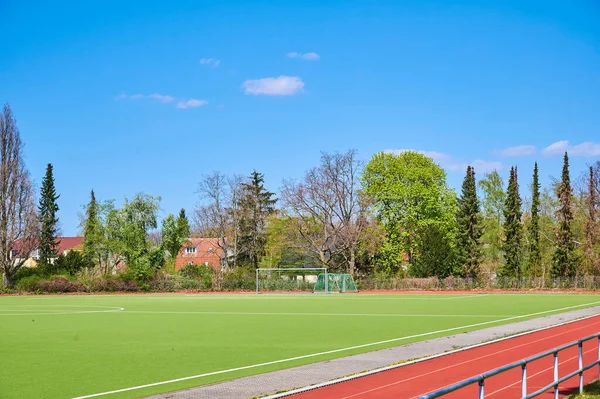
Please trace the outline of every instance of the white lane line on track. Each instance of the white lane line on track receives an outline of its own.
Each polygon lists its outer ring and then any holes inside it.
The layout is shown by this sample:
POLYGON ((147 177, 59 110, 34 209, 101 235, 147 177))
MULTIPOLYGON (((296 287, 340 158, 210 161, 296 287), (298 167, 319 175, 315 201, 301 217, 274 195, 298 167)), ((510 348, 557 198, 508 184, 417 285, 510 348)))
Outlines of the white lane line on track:
POLYGON ((353 313, 315 313, 293 312, 227 312, 205 311, 165 311, 143 310, 125 310, 125 313, 148 314, 184 314, 207 315, 253 315, 298 316, 343 316, 370 317, 466 317, 475 318, 479 317, 484 318, 498 318, 513 317, 516 315, 488 315, 466 314, 401 314, 353 313))
POLYGON ((430 332, 401 337, 370 343, 315 353, 277 360, 251 365, 222 370, 190 376, 164 381, 98 393, 75 397, 74 399, 84 399, 108 395, 175 383, 205 377, 224 374, 266 366, 284 363, 331 354, 366 348, 389 343, 401 341, 454 331, 486 325, 531 317, 555 312, 559 312, 599 304, 599 301, 589 303, 544 311, 501 319, 489 321, 430 332))
MULTIPOLYGON (((553 338, 575 331, 590 327, 588 326, 584 326, 560 333, 538 339, 497 351, 461 362, 452 364, 442 368, 435 369, 429 372, 420 374, 415 376, 400 380, 384 385, 383 385, 348 396, 339 399, 348 399, 353 398, 382 389, 431 375, 460 366, 468 364, 473 362, 479 360, 495 356, 500 353, 508 352, 518 348, 529 346, 531 344, 544 341, 553 338)), ((430 391, 432 392, 444 388, 446 385, 430 391)), ((416 399, 422 396, 422 394, 411 398, 412 399, 416 399)), ((591 325, 600 324, 600 321, 599 321, 591 325)))

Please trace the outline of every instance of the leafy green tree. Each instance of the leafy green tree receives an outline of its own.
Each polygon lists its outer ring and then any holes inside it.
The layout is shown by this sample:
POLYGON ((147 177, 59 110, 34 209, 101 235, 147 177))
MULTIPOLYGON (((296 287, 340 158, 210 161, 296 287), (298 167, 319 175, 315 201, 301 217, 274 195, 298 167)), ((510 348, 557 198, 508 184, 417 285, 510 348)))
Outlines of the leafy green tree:
POLYGON ((452 274, 453 267, 456 263, 456 252, 447 234, 439 224, 430 224, 420 228, 417 235, 419 243, 418 254, 415 258, 412 266, 409 270, 409 274, 416 277, 434 277, 444 278, 452 274))
POLYGON ((157 214, 160 208, 160 197, 155 197, 140 192, 130 202, 127 198, 121 209, 112 208, 108 212, 106 219, 106 244, 107 252, 117 259, 124 259, 131 276, 140 282, 144 282, 154 274, 164 263, 164 250, 159 246, 152 246, 148 238, 149 232, 157 228, 157 214))
POLYGON ((557 227, 557 221, 555 216, 555 212, 558 206, 558 201, 555 194, 556 190, 551 187, 543 187, 540 194, 540 242, 542 271, 541 276, 545 278, 550 276, 550 271, 552 262, 552 258, 555 250, 555 238, 557 227))
POLYGON ((104 238, 103 227, 100 218, 100 206, 97 201, 93 189, 90 194, 90 201, 86 207, 86 217, 84 223, 84 242, 83 255, 88 263, 99 264, 103 261, 101 260, 104 238))
POLYGON ((456 228, 455 219, 456 197, 454 192, 447 186, 445 171, 430 158, 415 152, 407 151, 397 155, 383 152, 374 155, 364 170, 362 178, 365 191, 372 198, 375 211, 385 231, 385 240, 382 246, 381 255, 383 265, 382 270, 390 274, 397 273, 406 256, 410 265, 414 265, 418 254, 420 231, 427 226, 438 225, 440 230, 453 243, 456 228))
POLYGON ((538 165, 536 161, 534 168, 532 187, 532 191, 531 210, 530 221, 528 230, 529 234, 529 256, 527 266, 528 275, 539 276, 542 274, 542 257, 540 243, 540 189, 538 165))
POLYGON ((183 208, 176 219, 171 213, 162 221, 162 242, 164 247, 168 252, 171 259, 175 259, 181 248, 190 236, 190 226, 184 210, 183 208))
POLYGON ((54 183, 53 168, 52 164, 47 164, 46 173, 42 183, 40 200, 38 207, 38 212, 40 221, 41 229, 39 241, 39 258, 42 265, 49 263, 52 258, 56 257, 58 245, 58 220, 57 213, 59 208, 56 200, 60 197, 56 192, 54 183))
POLYGON ((503 179, 497 171, 493 171, 484 175, 484 178, 478 181, 478 186, 482 193, 483 217, 482 223, 483 233, 481 241, 483 249, 483 255, 482 264, 489 269, 495 269, 502 263, 503 251, 502 253, 503 234, 502 225, 504 204, 506 200, 506 194, 503 179))
POLYGON ((571 277, 575 275, 576 271, 575 243, 574 243, 571 225, 573 221, 573 197, 569 171, 569 161, 568 154, 565 153, 564 158, 561 181, 557 189, 557 196, 560 203, 556 215, 558 222, 558 229, 556 235, 556 248, 553 254, 551 272, 552 277, 571 277))
POLYGON ((504 229, 505 239, 503 245, 505 263, 501 271, 501 275, 508 277, 520 277, 522 265, 522 244, 523 230, 521 218, 522 216, 521 207, 522 201, 519 193, 518 176, 516 167, 512 167, 510 173, 504 211, 504 229))
POLYGON ((255 171, 251 175, 248 182, 242 184, 242 194, 239 202, 239 206, 241 215, 239 225, 239 245, 238 262, 257 268, 262 258, 265 254, 266 234, 266 221, 267 217, 275 212, 275 205, 278 199, 274 198, 275 194, 265 189, 264 184, 264 175, 255 171))
POLYGON ((477 277, 479 273, 479 269, 481 258, 481 239, 482 235, 481 216, 479 201, 477 197, 475 175, 474 167, 468 166, 462 187, 462 194, 459 200, 457 216, 457 223, 458 227, 457 238, 458 269, 456 274, 463 277, 477 277))

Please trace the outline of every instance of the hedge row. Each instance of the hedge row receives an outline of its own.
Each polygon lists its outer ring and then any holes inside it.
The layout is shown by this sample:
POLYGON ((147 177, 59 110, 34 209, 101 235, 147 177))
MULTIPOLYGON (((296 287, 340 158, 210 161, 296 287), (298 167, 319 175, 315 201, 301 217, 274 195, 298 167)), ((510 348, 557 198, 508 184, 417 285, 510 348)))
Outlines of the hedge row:
MULTIPOLYGON (((252 270, 239 269, 219 274, 205 273, 179 273, 174 275, 161 273, 145 283, 139 283, 133 280, 124 279, 124 276, 114 277, 79 278, 61 275, 48 277, 32 276, 21 278, 13 289, 0 292, 44 293, 109 292, 162 292, 195 291, 199 292, 214 291, 253 291, 255 287, 255 276, 252 270)), ((452 277, 442 279, 434 278, 383 278, 363 277, 355 279, 359 290, 386 290, 395 291, 412 290, 435 291, 446 290, 509 289, 571 289, 600 290, 600 277, 587 276, 582 278, 563 279, 524 278, 520 279, 463 279, 452 277)), ((294 281, 267 281, 261 290, 294 291, 302 290, 311 291, 314 284, 294 281)))

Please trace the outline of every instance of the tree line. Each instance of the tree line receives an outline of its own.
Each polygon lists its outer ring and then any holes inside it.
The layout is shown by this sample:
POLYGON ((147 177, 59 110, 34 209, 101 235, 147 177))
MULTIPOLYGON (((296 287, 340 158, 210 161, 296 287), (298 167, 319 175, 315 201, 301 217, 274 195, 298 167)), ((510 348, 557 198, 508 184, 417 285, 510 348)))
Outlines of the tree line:
POLYGON ((0 117, 0 265, 6 286, 34 250, 38 251, 40 267, 52 270, 62 267, 71 270, 90 269, 102 274, 127 273, 133 279, 143 282, 160 270, 173 271, 177 255, 189 237, 206 237, 218 239, 222 269, 270 267, 324 267, 357 275, 478 278, 484 276, 517 277, 569 277, 600 274, 600 161, 572 182, 568 154, 564 156, 562 175, 548 187, 541 188, 537 163, 532 172, 532 183, 527 191, 520 188, 518 168, 511 168, 507 185, 497 171, 485 174, 478 182, 474 167, 468 165, 459 194, 449 187, 444 170, 424 154, 408 151, 397 154, 385 152, 377 153, 366 163, 359 160, 355 150, 334 154, 322 153, 319 164, 306 172, 300 179, 283 181, 279 196, 265 187, 264 174, 254 171, 246 177, 215 172, 203 175, 198 185, 198 202, 190 222, 184 208, 176 215, 168 215, 159 224, 160 198, 142 192, 116 208, 114 200, 98 201, 93 190, 80 225, 84 238, 83 252, 72 251, 64 258, 57 257, 59 196, 55 190, 52 164, 48 164, 38 200, 23 158, 23 146, 12 110, 6 104, 0 117))

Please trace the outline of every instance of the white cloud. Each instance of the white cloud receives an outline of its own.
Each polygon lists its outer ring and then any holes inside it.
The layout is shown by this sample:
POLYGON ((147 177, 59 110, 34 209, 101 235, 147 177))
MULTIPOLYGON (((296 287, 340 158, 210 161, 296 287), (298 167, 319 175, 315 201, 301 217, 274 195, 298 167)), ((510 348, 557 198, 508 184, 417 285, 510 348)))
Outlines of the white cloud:
POLYGON ((289 58, 298 58, 311 61, 317 60, 321 57, 316 53, 314 52, 304 53, 294 52, 290 52, 285 55, 289 58))
POLYGON ((584 142, 574 146, 570 144, 568 140, 564 140, 553 143, 541 151, 545 156, 561 155, 567 152, 572 156, 579 156, 583 157, 600 156, 600 143, 584 142))
POLYGON ((536 153, 537 149, 534 145, 520 145, 518 146, 509 147, 505 149, 496 151, 498 153, 502 156, 506 157, 510 157, 527 156, 532 155, 536 153))
POLYGON ((183 101, 179 101, 176 106, 182 109, 199 107, 208 104, 208 101, 204 100, 191 99, 183 101))
POLYGON ((242 88, 244 88, 245 94, 258 95, 271 95, 275 96, 294 95, 302 91, 304 86, 304 83, 300 77, 280 76, 276 78, 272 77, 254 80, 247 80, 242 84, 242 88))
POLYGON ((128 96, 124 93, 122 93, 118 96, 114 98, 119 100, 124 99, 136 100, 141 99, 153 99, 158 101, 162 103, 168 103, 173 101, 176 99, 172 96, 168 95, 163 95, 156 93, 151 94, 147 95, 140 94, 136 94, 128 96))
POLYGON ((570 154, 577 156, 600 156, 600 144, 591 142, 584 142, 575 146, 571 149, 570 154))
MULTIPOLYGON (((165 104, 175 102, 176 98, 170 95, 164 95, 156 93, 151 94, 147 95, 141 94, 125 95, 127 94, 123 93, 115 97, 116 100, 121 100, 126 99, 133 100, 148 99, 155 100, 161 103, 165 104)), ((176 103, 176 107, 184 109, 187 108, 193 108, 202 106, 208 104, 208 101, 195 99, 181 99, 176 103)))
POLYGON ((445 169, 455 172, 464 172, 469 165, 474 167, 477 173, 488 173, 495 170, 503 170, 503 163, 496 161, 487 161, 478 159, 471 162, 467 162, 455 159, 451 155, 435 151, 428 151, 409 149, 398 149, 396 150, 384 150, 384 152, 389 153, 398 154, 409 151, 420 153, 432 159, 445 169))
MULTIPOLYGON (((476 160, 469 164, 473 166, 476 172, 482 174, 491 172, 495 170, 498 171, 503 169, 503 164, 498 161, 492 161, 476 160)), ((466 170, 467 164, 463 164, 462 170, 466 170)))
POLYGON ((208 65, 213 67, 215 68, 219 66, 221 61, 217 59, 209 58, 203 58, 201 59, 200 60, 200 64, 204 65, 208 65))
POLYGON ((147 96, 146 97, 146 98, 155 99, 163 103, 167 103, 171 102, 175 100, 175 98, 169 95, 162 95, 155 93, 147 96))
POLYGON ((565 140, 566 141, 559 141, 552 144, 542 150, 542 153, 547 156, 562 154, 567 150, 569 146, 569 142, 565 140))

